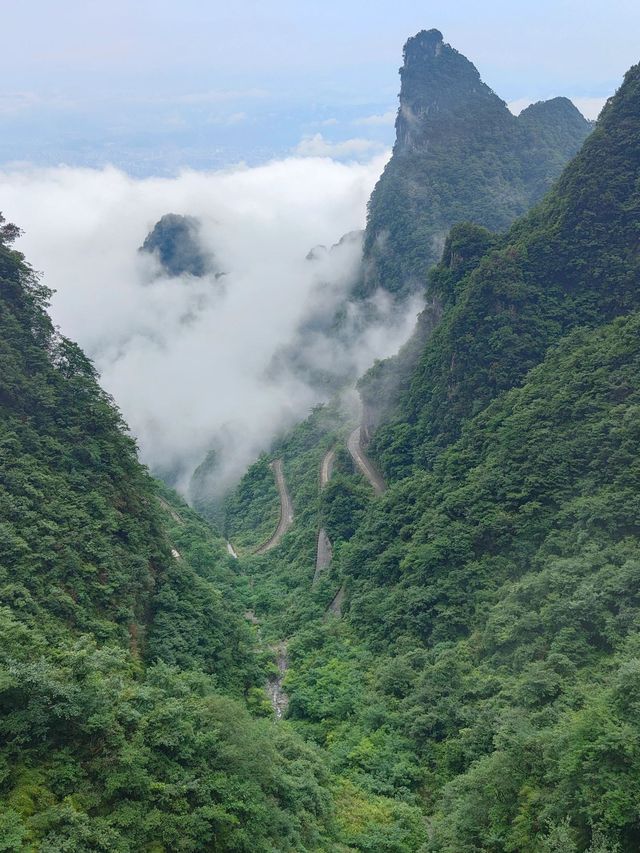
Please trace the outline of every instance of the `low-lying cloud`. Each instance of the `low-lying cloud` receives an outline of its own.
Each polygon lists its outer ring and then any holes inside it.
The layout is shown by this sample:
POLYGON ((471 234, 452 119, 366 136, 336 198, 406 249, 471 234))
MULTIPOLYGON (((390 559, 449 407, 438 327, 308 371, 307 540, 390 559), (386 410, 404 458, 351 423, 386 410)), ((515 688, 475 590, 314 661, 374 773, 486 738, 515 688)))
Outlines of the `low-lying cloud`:
POLYGON ((397 115, 397 110, 395 108, 381 114, 375 114, 358 118, 353 120, 351 124, 362 126, 370 126, 374 127, 379 126, 393 126, 395 123, 397 115))
POLYGON ((385 146, 378 141, 364 138, 352 138, 335 142, 327 140, 320 132, 303 138, 294 149, 294 153, 299 157, 325 157, 337 159, 358 160, 369 159, 374 152, 380 152, 385 146))
MULTIPOLYGON (((305 256, 314 245, 335 243, 343 234, 363 227, 367 199, 388 155, 384 154, 368 162, 344 164, 324 158, 292 158, 258 167, 203 173, 188 171, 173 179, 134 179, 115 169, 27 169, 0 173, 0 211, 26 231, 19 244, 33 267, 44 272, 44 281, 55 290, 51 310, 54 321, 95 360, 105 388, 113 395, 140 444, 142 458, 154 471, 173 475, 183 491, 210 446, 219 447, 222 466, 219 486, 232 482, 278 432, 304 416, 322 397, 302 371, 272 368, 280 352, 292 344, 320 308, 328 312, 345 298, 358 268, 359 240, 345 241, 338 251, 316 252, 312 261, 305 256), (136 251, 157 220, 168 211, 200 218, 202 240, 224 276, 170 278, 163 274, 156 259, 136 251)), ((340 350, 317 332, 305 357, 321 370, 332 370, 336 358, 348 360, 360 371, 377 358, 391 354, 410 333, 418 306, 412 305, 405 314, 358 332, 340 350)), ((377 296, 380 316, 386 313, 384 297, 377 296)))

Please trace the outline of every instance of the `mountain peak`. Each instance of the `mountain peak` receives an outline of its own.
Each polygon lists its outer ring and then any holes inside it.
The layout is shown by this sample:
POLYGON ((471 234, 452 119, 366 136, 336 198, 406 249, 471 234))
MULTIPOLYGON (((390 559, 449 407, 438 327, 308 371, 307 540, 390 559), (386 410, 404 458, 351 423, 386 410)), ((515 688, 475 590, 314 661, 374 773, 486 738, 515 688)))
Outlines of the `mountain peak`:
POLYGON ((483 82, 475 65, 445 41, 439 29, 422 30, 407 40, 404 50, 394 152, 371 197, 365 239, 362 293, 370 294, 379 286, 393 293, 404 294, 424 288, 429 268, 439 260, 450 226, 467 220, 493 230, 503 230, 544 194, 570 157, 574 155, 592 127, 565 97, 530 106, 516 119, 503 100, 483 82))
POLYGON ((203 246, 200 238, 201 224, 198 218, 170 213, 162 216, 149 233, 139 251, 157 256, 163 274, 173 277, 179 277, 186 274, 196 277, 202 277, 211 272, 215 272, 212 255, 203 246))
POLYGON ((519 118, 523 121, 532 118, 539 120, 550 120, 573 121, 584 122, 585 118, 572 101, 568 98, 560 96, 543 101, 539 101, 531 104, 521 111, 519 118))
POLYGON ((467 135, 470 116, 479 108, 488 109, 503 122, 509 122, 511 117, 504 102, 481 80, 478 70, 468 59, 444 41, 442 33, 436 29, 422 31, 407 40, 403 54, 404 63, 400 70, 401 82, 400 107, 396 124, 398 151, 410 151, 433 142, 435 137, 444 132, 450 140, 451 133, 467 135))
POLYGON ((443 39, 443 34, 437 29, 421 30, 414 36, 409 38, 405 44, 403 56, 405 67, 423 61, 425 57, 437 57, 441 52, 444 46, 443 39))

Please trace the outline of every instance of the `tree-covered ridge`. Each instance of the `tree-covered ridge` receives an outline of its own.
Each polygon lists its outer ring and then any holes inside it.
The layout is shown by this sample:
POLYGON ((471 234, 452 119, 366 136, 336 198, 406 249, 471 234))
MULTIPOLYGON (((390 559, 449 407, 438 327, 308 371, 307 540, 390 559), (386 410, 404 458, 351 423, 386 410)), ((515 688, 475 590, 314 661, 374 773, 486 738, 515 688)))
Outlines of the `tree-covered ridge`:
POLYGON ((640 838, 635 782, 638 772, 638 710, 625 696, 634 693, 640 632, 638 586, 640 519, 635 498, 639 486, 640 314, 635 313, 592 330, 578 329, 554 348, 524 382, 467 423, 461 438, 440 455, 431 473, 420 472, 392 487, 382 499, 349 505, 342 498, 350 474, 339 466, 334 493, 321 496, 323 519, 336 518, 334 566, 319 588, 311 589, 313 533, 318 522, 312 500, 316 464, 329 436, 320 413, 288 439, 293 495, 306 496, 309 518, 298 519, 287 543, 252 567, 254 604, 275 636, 289 636, 289 719, 302 735, 326 749, 333 773, 357 790, 361 808, 385 801, 390 809, 385 831, 371 821, 354 848, 402 851, 596 851, 635 850, 640 838), (332 588, 347 580, 347 609, 340 621, 323 615, 332 588), (356 534, 342 526, 349 517, 356 520, 356 534), (429 833, 416 817, 421 813, 429 820, 429 833))
POLYGON ((253 632, 243 618, 243 586, 220 538, 164 488, 155 485, 136 458, 135 447, 110 399, 100 389, 92 366, 76 346, 56 333, 45 311, 49 294, 10 243, 18 231, 0 219, 0 638, 0 849, 8 851, 105 851, 288 850, 335 850, 332 786, 317 752, 268 720, 252 719, 248 706, 263 714, 264 653, 258 655, 253 632))
POLYGON ((446 253, 442 264, 432 276, 432 290, 445 304, 444 318, 425 347, 407 392, 402 395, 395 416, 396 423, 379 431, 376 442, 380 462, 389 475, 403 475, 414 462, 427 465, 437 450, 458 436, 463 420, 483 408, 491 399, 519 382, 529 369, 541 361, 547 348, 575 325, 595 325, 636 308, 639 303, 640 257, 638 253, 640 198, 640 66, 630 69, 617 95, 606 106, 595 130, 544 201, 494 244, 471 271, 457 262, 459 257, 475 257, 478 235, 474 229, 456 230, 451 238, 457 241, 456 251, 446 253), (401 433, 403 437, 398 454, 393 449, 401 433))
MULTIPOLYGON (((392 366, 395 376, 380 364, 362 386, 369 408, 387 394, 396 417, 374 434, 374 448, 392 482, 384 496, 350 505, 329 489, 319 499, 323 519, 334 519, 335 557, 320 586, 308 589, 317 506, 301 517, 266 565, 252 567, 255 599, 274 631, 287 632, 290 669, 285 680, 291 725, 325 750, 332 772, 367 800, 397 804, 383 834, 360 836, 355 848, 450 853, 552 853, 631 853, 640 847, 640 704, 637 699, 640 664, 640 518, 636 501, 640 483, 640 269, 640 67, 634 67, 603 114, 597 130, 545 200, 502 237, 467 223, 453 228, 430 286, 443 311, 430 340, 416 338, 392 366), (342 618, 318 611, 319 595, 345 585, 342 618), (294 535, 306 548, 291 549, 294 535)), ((316 466, 330 436, 315 435, 311 421, 288 439, 299 464, 313 453, 316 466)), ((311 495, 313 473, 305 474, 304 489, 311 495)))
POLYGON ((417 473, 396 485, 373 507, 343 556, 342 568, 350 577, 349 624, 377 661, 370 667, 371 693, 359 700, 361 709, 387 705, 388 713, 363 716, 364 736, 379 746, 367 761, 373 778, 388 776, 387 744, 399 741, 414 764, 415 784, 432 816, 432 851, 587 849, 596 829, 610 839, 603 849, 635 850, 640 842, 640 815, 634 793, 639 770, 637 744, 640 723, 634 685, 640 634, 638 583, 640 521, 635 497, 639 486, 640 316, 636 313, 591 331, 582 329, 565 338, 523 382, 466 424, 461 439, 440 455, 431 473, 417 473), (547 836, 565 833, 564 847, 553 848, 547 836))
POLYGON ((400 106, 396 123, 397 138, 393 154, 371 196, 365 240, 363 292, 372 292, 378 285, 399 296, 424 287, 428 271, 439 259, 448 229, 457 222, 468 221, 496 230, 504 230, 546 192, 570 157, 576 153, 591 127, 569 100, 560 98, 530 106, 517 118, 510 113, 505 103, 482 82, 475 66, 443 40, 440 32, 433 30, 417 34, 406 43, 401 78, 400 106))
POLYGON ((170 562, 170 552, 162 536, 147 477, 136 458, 134 446, 110 400, 98 386, 93 367, 76 346, 56 333, 45 311, 49 294, 17 254, 4 245, 0 246, 0 273, 2 309, 0 316, 0 402, 2 406, 2 570, 25 614, 44 607, 71 630, 91 631, 101 638, 116 637, 122 642, 137 642, 158 577, 170 562))

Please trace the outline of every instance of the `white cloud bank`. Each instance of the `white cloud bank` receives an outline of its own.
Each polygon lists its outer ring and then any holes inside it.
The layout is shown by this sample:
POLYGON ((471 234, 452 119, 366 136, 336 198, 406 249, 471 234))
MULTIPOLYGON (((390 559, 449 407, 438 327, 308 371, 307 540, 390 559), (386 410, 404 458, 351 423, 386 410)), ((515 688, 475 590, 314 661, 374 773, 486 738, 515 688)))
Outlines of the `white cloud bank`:
POLYGON ((325 157, 337 159, 358 160, 369 159, 373 153, 379 152, 385 148, 383 144, 374 140, 362 138, 354 138, 336 142, 329 141, 320 133, 303 137, 294 150, 294 154, 300 157, 325 157))
MULTIPOLYGON (((51 306, 53 320, 95 360, 105 388, 113 395, 140 444, 142 457, 155 471, 176 471, 182 487, 213 442, 221 442, 225 479, 234 479, 279 431, 304 416, 319 399, 313 387, 286 370, 270 380, 264 376, 275 354, 291 341, 325 292, 327 305, 342 300, 358 262, 358 241, 348 241, 339 252, 327 252, 325 259, 306 261, 308 249, 319 243, 332 244, 344 233, 364 227, 366 201, 388 155, 382 155, 364 164, 343 164, 327 159, 294 158, 261 166, 210 173, 185 172, 176 178, 136 180, 115 169, 89 170, 66 168, 0 172, 0 211, 26 231, 19 245, 34 268, 44 271, 44 282, 56 291, 51 306), (151 228, 167 212, 191 214, 203 220, 202 238, 227 276, 206 279, 153 277, 155 261, 136 252, 151 228)), ((392 354, 412 330, 417 305, 403 317, 370 330, 346 356, 362 370, 376 358, 392 354)), ((314 340, 320 368, 336 356, 336 348, 314 340)))
POLYGON ((359 118, 353 120, 353 125, 366 126, 393 126, 395 123, 397 115, 397 109, 393 109, 381 114, 375 114, 359 118))

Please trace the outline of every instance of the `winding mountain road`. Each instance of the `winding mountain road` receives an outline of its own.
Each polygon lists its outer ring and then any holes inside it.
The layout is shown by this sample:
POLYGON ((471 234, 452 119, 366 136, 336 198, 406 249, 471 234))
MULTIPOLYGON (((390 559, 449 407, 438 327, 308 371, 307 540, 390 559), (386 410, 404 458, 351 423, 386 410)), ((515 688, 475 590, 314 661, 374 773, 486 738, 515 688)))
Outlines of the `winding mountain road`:
POLYGON ((266 689, 272 704, 276 720, 280 720, 286 712, 289 701, 288 697, 283 688, 283 681, 288 669, 287 642, 282 640, 278 645, 272 648, 276 658, 277 672, 268 682, 266 689))
POLYGON ((320 489, 322 490, 328 483, 332 475, 336 449, 332 447, 325 455, 323 458, 320 469, 320 489))
POLYGON ((376 495, 381 495, 386 489, 386 485, 381 475, 365 454, 361 444, 361 428, 357 427, 350 435, 347 443, 348 449, 353 459, 357 466, 373 488, 376 495))
MULTIPOLYGON (((321 527, 318 532, 317 542, 315 571, 312 583, 312 586, 316 584, 322 572, 330 566, 333 554, 331 543, 325 529, 321 527)), ((324 456, 320 468, 320 491, 326 487, 332 475, 335 456, 335 448, 331 448, 324 456)))
POLYGON ((318 532, 317 543, 315 571, 312 583, 312 586, 316 584, 322 572, 330 566, 333 554, 331 543, 325 529, 321 528, 318 532))
POLYGON ((282 459, 278 459, 271 463, 271 464, 280 498, 280 519, 275 532, 269 539, 255 550, 254 554, 258 555, 263 554, 277 546, 284 535, 292 525, 294 517, 293 506, 286 485, 283 469, 283 463, 282 459))
POLYGON ((342 613, 342 608, 346 594, 346 585, 343 583, 335 595, 328 607, 324 617, 325 621, 330 614, 340 619, 342 613))

